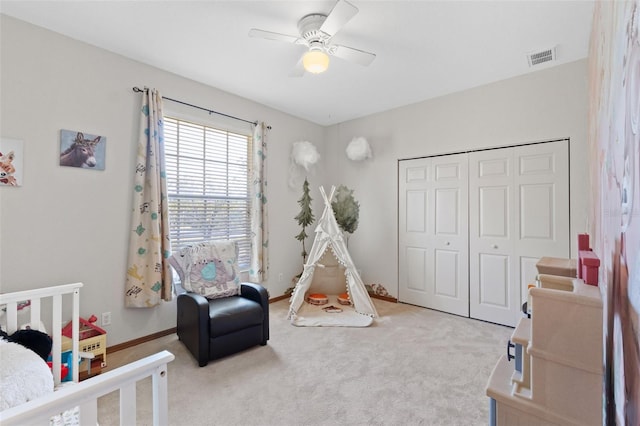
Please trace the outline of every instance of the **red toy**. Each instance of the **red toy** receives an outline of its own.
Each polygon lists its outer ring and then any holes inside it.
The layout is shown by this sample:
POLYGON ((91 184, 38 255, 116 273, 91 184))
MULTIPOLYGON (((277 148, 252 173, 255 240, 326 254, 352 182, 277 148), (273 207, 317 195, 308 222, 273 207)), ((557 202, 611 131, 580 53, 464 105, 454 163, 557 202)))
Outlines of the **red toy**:
MULTIPOLYGON (((91 315, 88 320, 80 317, 79 320, 79 340, 82 340, 108 333, 103 329, 93 323, 97 322, 97 318, 95 315, 91 315)), ((70 321, 62 330, 62 335, 72 339, 72 322, 70 321)))
POLYGON ((589 234, 578 234, 578 260, 577 277, 582 279, 587 284, 596 286, 598 285, 599 275, 598 271, 600 265, 600 261, 596 254, 593 252, 589 246, 589 234))

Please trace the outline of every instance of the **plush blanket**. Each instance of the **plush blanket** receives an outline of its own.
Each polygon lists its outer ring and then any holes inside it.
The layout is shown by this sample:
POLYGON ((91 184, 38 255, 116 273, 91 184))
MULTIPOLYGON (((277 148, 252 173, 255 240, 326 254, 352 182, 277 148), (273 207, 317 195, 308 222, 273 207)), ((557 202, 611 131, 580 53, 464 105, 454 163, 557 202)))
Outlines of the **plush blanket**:
POLYGON ((44 360, 31 350, 24 347, 19 344, 0 339, 0 411, 13 407, 45 395, 54 391, 54 382, 52 373, 44 360))

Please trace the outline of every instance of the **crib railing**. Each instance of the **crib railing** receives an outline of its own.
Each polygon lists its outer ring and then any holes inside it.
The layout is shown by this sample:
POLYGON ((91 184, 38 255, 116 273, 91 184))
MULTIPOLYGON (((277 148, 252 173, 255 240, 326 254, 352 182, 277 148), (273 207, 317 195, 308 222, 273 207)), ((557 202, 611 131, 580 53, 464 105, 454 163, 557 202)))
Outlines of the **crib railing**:
MULTIPOLYGON (((50 287, 0 294, 0 305, 6 305, 6 333, 11 334, 18 329, 18 302, 30 301, 30 324, 33 329, 39 329, 41 322, 41 300, 48 298, 52 298, 52 328, 49 333, 53 340, 52 353, 52 370, 56 387, 61 383, 61 352, 62 308, 63 295, 72 299, 72 366, 77 366, 79 362, 79 292, 84 283, 73 283, 50 287)), ((74 382, 78 382, 78 368, 72 368, 74 382)))
POLYGON ((136 425, 136 382, 151 376, 152 382, 153 426, 168 425, 168 411, 167 364, 175 359, 173 354, 165 350, 161 352, 91 378, 79 383, 67 385, 46 396, 9 409, 0 413, 0 422, 1 426, 20 425, 49 425, 49 419, 67 410, 79 407, 80 425, 97 425, 97 398, 119 389, 120 415, 120 425, 136 425))

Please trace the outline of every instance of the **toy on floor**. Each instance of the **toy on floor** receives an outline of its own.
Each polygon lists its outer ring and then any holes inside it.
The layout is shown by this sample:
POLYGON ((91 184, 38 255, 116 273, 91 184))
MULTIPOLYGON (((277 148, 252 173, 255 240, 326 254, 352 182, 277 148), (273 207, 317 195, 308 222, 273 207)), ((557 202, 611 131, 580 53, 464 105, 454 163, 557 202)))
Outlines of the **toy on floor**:
POLYGON ((342 305, 350 305, 351 303, 349 296, 347 293, 343 293, 338 296, 338 303, 342 305))
POLYGON ((328 299, 327 295, 320 293, 313 293, 315 294, 310 294, 307 298, 307 302, 313 305, 323 305, 328 303, 328 299))

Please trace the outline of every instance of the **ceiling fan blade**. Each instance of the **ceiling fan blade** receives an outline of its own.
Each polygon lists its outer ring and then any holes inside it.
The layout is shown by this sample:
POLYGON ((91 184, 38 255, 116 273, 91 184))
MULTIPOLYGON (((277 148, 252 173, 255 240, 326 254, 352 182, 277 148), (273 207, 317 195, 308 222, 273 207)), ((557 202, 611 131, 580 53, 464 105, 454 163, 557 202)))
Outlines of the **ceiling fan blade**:
POLYGON ((319 30, 331 37, 337 33, 345 24, 357 14, 358 8, 345 0, 339 0, 337 2, 321 26, 319 30))
POLYGON ((284 34, 262 30, 253 28, 249 32, 250 37, 267 39, 271 40, 287 42, 292 43, 299 43, 300 37, 284 34))
POLYGON ((294 67, 289 74, 289 77, 300 77, 304 76, 305 72, 305 70, 303 64, 303 54, 300 58, 294 67))
POLYGON ((345 60, 365 66, 369 66, 376 57, 375 54, 357 49, 339 45, 333 45, 331 51, 332 55, 345 60))

